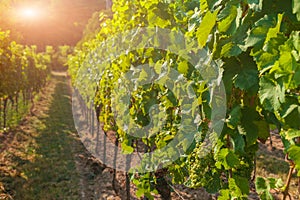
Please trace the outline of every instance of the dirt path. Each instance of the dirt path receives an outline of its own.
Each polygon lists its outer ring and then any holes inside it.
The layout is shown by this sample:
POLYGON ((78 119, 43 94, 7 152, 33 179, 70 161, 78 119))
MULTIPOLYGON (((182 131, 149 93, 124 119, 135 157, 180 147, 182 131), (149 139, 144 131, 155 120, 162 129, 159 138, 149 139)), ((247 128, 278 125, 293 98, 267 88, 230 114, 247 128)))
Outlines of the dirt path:
POLYGON ((82 145, 77 135, 74 127, 71 106, 71 93, 69 83, 64 73, 55 73, 47 86, 39 95, 34 107, 34 116, 28 116, 22 121, 21 125, 11 132, 0 134, 0 199, 18 199, 22 200, 31 199, 45 199, 49 200, 56 199, 117 199, 117 196, 112 188, 108 188, 111 182, 109 175, 105 180, 95 181, 99 174, 104 178, 110 174, 109 170, 105 170, 103 166, 98 163, 88 154, 82 145), (102 193, 96 192, 95 188, 103 188, 102 193))

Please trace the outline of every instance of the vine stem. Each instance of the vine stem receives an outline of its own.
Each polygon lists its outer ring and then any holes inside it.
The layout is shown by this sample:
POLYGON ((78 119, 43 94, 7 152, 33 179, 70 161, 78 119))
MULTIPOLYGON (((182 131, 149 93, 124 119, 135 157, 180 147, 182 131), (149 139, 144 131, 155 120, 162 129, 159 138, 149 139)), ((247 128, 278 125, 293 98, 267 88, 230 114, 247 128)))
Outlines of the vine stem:
POLYGON ((287 179, 284 190, 283 191, 283 200, 287 200, 286 199, 288 195, 289 199, 291 199, 291 197, 289 193, 289 188, 292 177, 292 174, 295 168, 295 163, 291 160, 288 158, 288 154, 286 154, 286 156, 285 160, 289 163, 290 167, 287 179))
POLYGON ((185 200, 183 197, 184 196, 181 196, 179 192, 169 183, 168 184, 172 189, 179 197, 180 199, 185 200))
POLYGON ((256 178, 257 166, 257 157, 255 154, 253 164, 254 164, 253 171, 253 177, 251 179, 252 182, 254 182, 256 178))
MULTIPOLYGON (((227 146, 230 150, 232 147, 230 139, 231 140, 229 133, 227 136, 227 146)), ((232 169, 230 169, 228 170, 229 176, 229 178, 232 178, 232 169)))

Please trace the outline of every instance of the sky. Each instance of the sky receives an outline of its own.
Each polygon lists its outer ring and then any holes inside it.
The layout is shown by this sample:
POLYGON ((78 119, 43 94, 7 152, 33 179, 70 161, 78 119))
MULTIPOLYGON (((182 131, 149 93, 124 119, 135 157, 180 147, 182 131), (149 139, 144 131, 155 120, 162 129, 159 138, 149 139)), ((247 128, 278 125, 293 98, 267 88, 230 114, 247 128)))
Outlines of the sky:
POLYGON ((11 32, 18 32, 22 39, 21 43, 28 44, 38 44, 39 46, 52 45, 54 46, 59 45, 74 45, 81 39, 83 31, 89 18, 97 11, 105 9, 105 0, 5 0, 10 2, 10 9, 4 9, 2 15, 9 20, 0 20, 0 28, 7 27, 13 31, 11 32))

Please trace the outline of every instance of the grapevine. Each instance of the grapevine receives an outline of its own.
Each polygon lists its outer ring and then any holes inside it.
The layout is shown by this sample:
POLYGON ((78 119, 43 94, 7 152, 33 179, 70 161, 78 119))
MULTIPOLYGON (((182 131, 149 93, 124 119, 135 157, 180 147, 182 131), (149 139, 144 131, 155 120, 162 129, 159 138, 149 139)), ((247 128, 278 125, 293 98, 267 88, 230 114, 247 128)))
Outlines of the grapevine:
POLYGON ((11 120, 9 120, 8 111, 13 112, 19 115, 20 107, 20 100, 22 100, 23 104, 28 105, 33 99, 34 93, 36 93, 45 85, 49 72, 49 68, 47 67, 51 61, 51 57, 49 52, 41 53, 37 53, 37 46, 26 46, 19 44, 12 40, 11 40, 9 31, 1 31, 0 34, 0 81, 0 127, 6 129, 9 125, 11 120), (8 104, 12 105, 8 109, 8 104))
MULTIPOLYGON (((131 154, 141 145, 146 153, 163 148, 173 141, 179 131, 182 108, 182 103, 173 92, 160 85, 151 84, 139 85, 139 81, 144 81, 145 77, 163 74, 166 66, 179 72, 185 78, 193 82, 191 86, 197 101, 194 112, 200 116, 196 131, 186 137, 192 143, 183 148, 185 153, 172 149, 166 153, 179 157, 175 162, 153 163, 153 171, 134 174, 147 166, 142 165, 130 171, 133 181, 138 187, 137 196, 145 196, 150 199, 158 192, 155 188, 159 178, 171 178, 173 184, 178 183, 193 187, 204 187, 208 192, 217 193, 220 199, 246 199, 249 193, 255 157, 259 141, 265 142, 270 137, 270 125, 275 125, 279 131, 292 169, 297 169, 300 177, 300 129, 300 100, 299 96, 300 80, 300 3, 295 0, 286 2, 266 0, 210 1, 212 0, 194 1, 119 0, 113 2, 113 17, 101 23, 101 28, 94 38, 82 43, 75 51, 74 55, 69 58, 69 69, 74 85, 79 91, 88 105, 93 101, 95 108, 101 108, 98 117, 104 132, 114 131, 116 140, 120 143, 123 154, 131 154), (131 78, 138 87, 130 94, 128 111, 133 121, 140 126, 145 126, 151 122, 151 106, 158 104, 160 112, 165 114, 165 124, 152 136, 149 131, 143 139, 124 131, 124 127, 131 124, 126 120, 121 123, 115 118, 113 102, 120 97, 114 90, 117 84, 129 71, 139 75, 131 78), (219 86, 220 82, 225 83, 227 115, 222 119, 224 125, 220 135, 209 134, 215 105, 210 101, 217 98, 210 91, 210 81, 198 74, 197 65, 188 61, 194 52, 197 58, 197 52, 204 49, 208 58, 218 63, 216 72, 211 72, 214 79, 213 86, 219 86), (179 51, 177 55, 169 49, 162 49, 146 46, 130 51, 131 46, 139 46, 135 41, 140 34, 131 34, 132 37, 115 37, 133 30, 138 30, 149 27, 155 29, 167 29, 176 33, 180 32, 184 35, 184 39, 191 38, 193 43, 184 43, 186 51, 179 51), (83 68, 88 63, 96 63, 98 61, 105 65, 99 79, 97 68, 83 68), (124 40, 129 50, 115 56, 116 49, 124 40), (212 145, 205 153, 205 137, 211 137, 212 145), (149 65, 156 71, 138 69, 139 65, 149 65), (95 85, 87 84, 88 80, 95 80, 95 85), (115 58, 110 62, 101 61, 111 57, 115 58)), ((157 39, 153 43, 169 45, 176 44, 180 38, 175 36, 170 44, 165 44, 165 38, 157 39)), ((282 191, 285 199, 288 195, 289 179, 282 191)), ((259 187, 262 180, 258 178, 257 191, 262 191, 259 187)), ((272 197, 264 193, 266 200, 272 197)), ((181 76, 176 76, 175 80, 179 81, 181 76)), ((185 142, 179 143, 184 146, 185 142)))

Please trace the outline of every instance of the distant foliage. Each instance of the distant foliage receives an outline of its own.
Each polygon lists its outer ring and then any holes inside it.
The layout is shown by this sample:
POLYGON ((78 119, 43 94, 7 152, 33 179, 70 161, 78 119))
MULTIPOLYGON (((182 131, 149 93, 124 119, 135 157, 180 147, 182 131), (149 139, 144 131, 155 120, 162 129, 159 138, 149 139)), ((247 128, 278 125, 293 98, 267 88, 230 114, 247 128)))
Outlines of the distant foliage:
MULTIPOLYGON (((18 103, 18 98, 21 94, 24 101, 32 99, 32 94, 38 92, 45 84, 47 78, 49 74, 49 70, 48 66, 51 61, 51 57, 49 52, 42 53, 38 53, 36 46, 25 46, 18 44, 14 41, 10 39, 10 35, 9 31, 0 31, 0 107, 1 123, 0 127, 2 128, 6 126, 6 117, 7 107, 7 102, 10 101, 17 106, 18 103)), ((51 47, 47 47, 48 51, 50 51, 51 47)))

